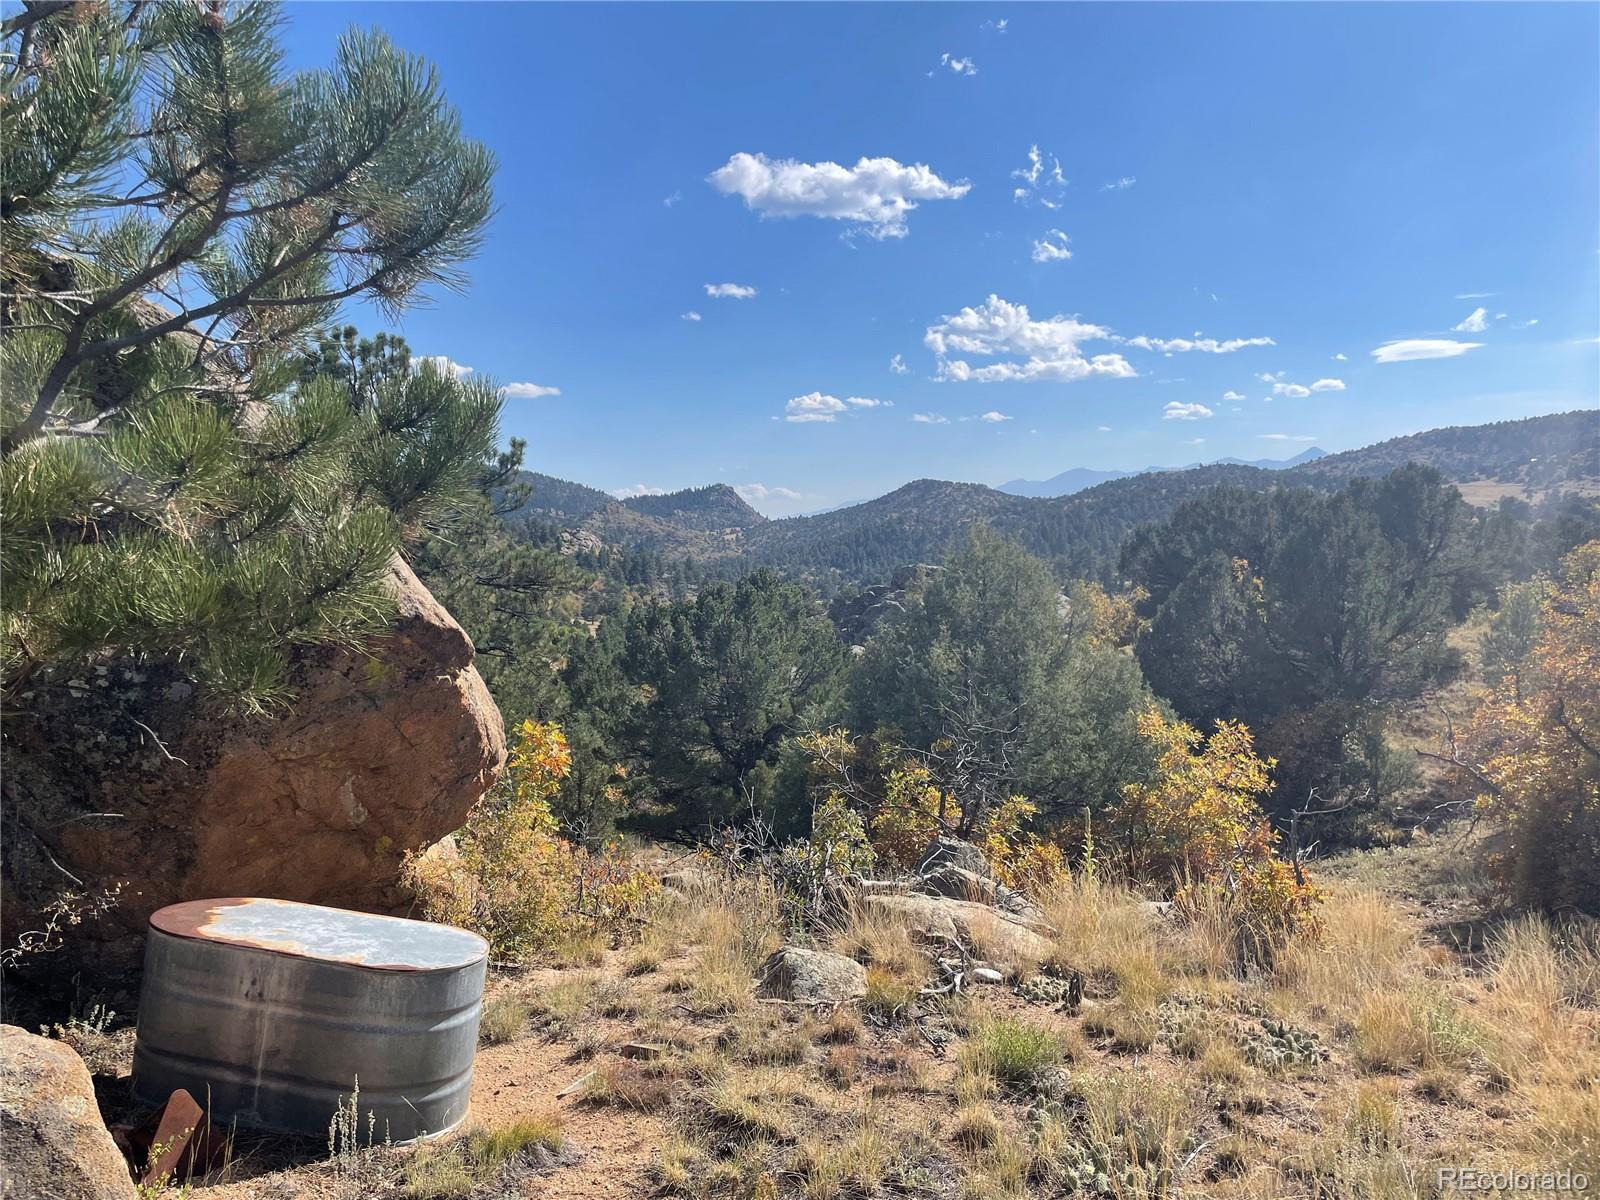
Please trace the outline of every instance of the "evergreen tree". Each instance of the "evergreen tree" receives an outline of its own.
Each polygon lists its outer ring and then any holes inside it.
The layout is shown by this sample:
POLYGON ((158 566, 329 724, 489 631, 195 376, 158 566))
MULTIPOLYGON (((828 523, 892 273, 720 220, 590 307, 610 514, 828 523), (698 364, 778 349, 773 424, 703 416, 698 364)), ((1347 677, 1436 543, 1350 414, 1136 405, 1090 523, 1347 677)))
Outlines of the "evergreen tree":
POLYGON ((456 287, 491 209, 492 156, 463 137, 430 67, 373 33, 347 33, 329 71, 285 72, 271 5, 163 2, 27 6, 0 24, 8 55, 0 69, 0 321, 0 516, 5 580, 2 679, 9 695, 50 666, 113 650, 177 661, 233 706, 256 711, 284 698, 294 646, 357 643, 382 626, 388 611, 382 580, 393 552, 470 491, 495 442, 499 400, 491 382, 461 380, 430 366, 344 380, 304 368, 303 345, 343 298, 362 296, 396 312, 430 286, 456 287))
POLYGON ((985 527, 973 527, 963 543, 909 599, 904 612, 885 621, 859 661, 851 685, 852 726, 930 756, 941 785, 960 796, 964 815, 975 822, 1016 791, 1025 794, 1047 814, 1059 809, 1075 816, 1085 803, 1096 807, 1113 799, 1141 760, 1134 718, 1150 701, 1136 665, 1124 652, 1092 635, 1086 622, 1079 636, 1070 637, 1067 606, 1047 564, 985 527))
POLYGON ((656 798, 673 806, 680 828, 729 818, 748 801, 755 771, 776 761, 781 742, 813 718, 820 720, 834 702, 844 661, 842 644, 814 597, 803 587, 782 583, 773 573, 761 570, 735 583, 711 583, 693 601, 636 608, 628 620, 624 661, 625 673, 645 694, 626 739, 646 769, 656 798))

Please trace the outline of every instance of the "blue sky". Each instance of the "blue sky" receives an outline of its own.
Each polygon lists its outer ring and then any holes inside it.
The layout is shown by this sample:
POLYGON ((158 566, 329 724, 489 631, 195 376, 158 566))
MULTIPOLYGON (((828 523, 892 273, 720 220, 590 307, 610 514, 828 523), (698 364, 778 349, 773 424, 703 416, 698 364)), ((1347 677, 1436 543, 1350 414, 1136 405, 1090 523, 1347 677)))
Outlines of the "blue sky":
MULTIPOLYGON (((1313 443, 1332 452, 1427 428, 1596 406, 1600 374, 1600 7, 1593 5, 622 5, 293 3, 285 32, 293 66, 322 65, 348 24, 375 25, 434 61, 468 132, 497 151, 499 208, 467 292, 409 312, 400 326, 417 353, 441 355, 510 386, 505 432, 527 437, 532 468, 612 490, 734 483, 763 511, 780 516, 870 497, 923 476, 993 483, 1081 466, 1131 468, 1227 457, 1287 457, 1313 443)), ((357 307, 347 316, 370 331, 380 318, 357 307)))

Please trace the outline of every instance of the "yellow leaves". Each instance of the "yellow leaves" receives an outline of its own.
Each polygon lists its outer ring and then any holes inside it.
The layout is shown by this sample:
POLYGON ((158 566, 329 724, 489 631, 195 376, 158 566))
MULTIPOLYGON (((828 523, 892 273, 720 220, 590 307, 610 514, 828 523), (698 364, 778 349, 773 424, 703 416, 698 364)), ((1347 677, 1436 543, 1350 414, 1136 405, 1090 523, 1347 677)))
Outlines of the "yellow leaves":
POLYGON ((941 814, 956 810, 953 802, 933 783, 931 772, 921 765, 906 764, 889 770, 886 777, 883 802, 871 819, 870 828, 872 845, 878 855, 897 866, 914 868, 941 827, 941 814))
POLYGON ((1521 669, 1508 673, 1478 711, 1466 741, 1481 809, 1505 828, 1504 848, 1491 865, 1523 902, 1548 907, 1593 907, 1600 896, 1600 540, 1574 549, 1562 562, 1559 577, 1545 592, 1541 606, 1539 636, 1521 669))
POLYGON ((1255 755, 1251 731, 1240 722, 1218 721, 1209 739, 1182 720, 1169 720, 1152 707, 1137 717, 1138 734, 1157 750, 1157 768, 1150 782, 1127 785, 1111 820, 1133 876, 1160 881, 1177 877, 1187 882, 1179 895, 1222 882, 1241 901, 1265 920, 1286 925, 1300 919, 1317 896, 1276 853, 1277 839, 1256 799, 1269 788, 1273 760, 1255 755))
POLYGON ((609 934, 641 915, 660 887, 652 876, 635 870, 616 844, 593 854, 562 839, 549 803, 570 771, 571 753, 564 735, 557 725, 526 720, 517 728, 506 777, 497 792, 484 800, 456 836, 455 855, 429 854, 407 858, 403 878, 417 894, 429 918, 475 929, 487 938, 496 959, 523 961, 551 947, 566 936, 585 928, 609 934))

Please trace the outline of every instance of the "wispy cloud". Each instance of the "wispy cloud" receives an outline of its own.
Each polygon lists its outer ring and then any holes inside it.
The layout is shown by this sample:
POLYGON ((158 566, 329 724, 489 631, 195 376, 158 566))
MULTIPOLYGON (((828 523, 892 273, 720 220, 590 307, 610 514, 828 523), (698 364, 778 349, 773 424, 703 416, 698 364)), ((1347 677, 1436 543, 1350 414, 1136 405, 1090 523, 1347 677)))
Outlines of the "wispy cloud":
POLYGON ((1312 442, 1316 440, 1315 435, 1293 435, 1285 433, 1267 433, 1258 435, 1261 438, 1268 440, 1292 442, 1312 442))
POLYGON ((1388 342, 1370 352, 1372 358, 1379 363, 1389 363, 1457 357, 1481 346, 1481 343, 1459 341, 1448 339, 1401 339, 1388 342))
POLYGON ((683 196, 681 191, 674 191, 673 193, 663 198, 662 202, 664 206, 669 208, 673 207, 682 200, 683 196))
POLYGON ((1034 320, 1025 305, 1014 304, 992 294, 981 304, 949 315, 926 330, 924 342, 939 360, 938 379, 951 382, 1072 381, 1098 375, 1129 378, 1138 374, 1121 354, 1084 355, 1082 343, 1111 338, 1110 330, 1063 315, 1034 320), (1006 360, 973 366, 966 356, 993 358, 1009 356, 1006 360))
POLYGON ((1225 391, 1221 398, 1224 401, 1236 402, 1245 400, 1246 398, 1243 394, 1232 390, 1225 391))
POLYGON ((1033 262, 1042 263, 1069 260, 1072 256, 1072 251, 1068 248, 1069 238, 1064 232, 1052 228, 1041 238, 1034 241, 1031 255, 1033 262))
POLYGON ((1479 333, 1484 332, 1487 327, 1487 314, 1485 308, 1480 306, 1452 328, 1456 332, 1479 333))
POLYGON ((906 216, 924 201, 961 199, 971 190, 969 182, 947 182, 924 164, 904 165, 890 157, 862 158, 850 168, 832 162, 806 163, 791 159, 773 160, 764 155, 739 152, 707 179, 722 194, 742 197, 748 209, 766 217, 808 216, 841 221, 877 240, 907 236, 906 216))
POLYGON ((1002 35, 1008 32, 1008 19, 1004 18, 987 20, 980 25, 980 30, 997 33, 1002 35))
POLYGON ((1169 355, 1194 351, 1217 354, 1232 353, 1245 348, 1276 345, 1274 339, 1267 337, 1235 338, 1221 341, 1214 338, 1203 337, 1197 332, 1192 339, 1188 338, 1163 339, 1141 335, 1130 338, 1115 337, 1111 340, 1137 348, 1156 351, 1169 355))
POLYGON ((541 385, 530 382, 511 382, 500 387, 499 394, 504 397, 518 399, 535 399, 550 396, 560 396, 562 390, 558 387, 541 385))
POLYGON ((999 423, 1009 421, 1015 418, 1008 415, 992 410, 982 413, 978 419, 984 422, 991 423, 999 423))
POLYGON ((893 407, 892 402, 873 398, 852 396, 846 398, 845 403, 849 406, 859 408, 893 407))
POLYGON ((889 368, 892 373, 898 375, 904 375, 910 373, 910 368, 904 361, 902 355, 897 353, 890 359, 889 368))
POLYGON ((1273 386, 1273 395, 1296 399, 1308 397, 1311 393, 1309 389, 1302 385, 1292 383, 1276 382, 1273 386))
POLYGON ((770 486, 757 482, 738 485, 734 485, 734 491, 748 503, 758 503, 769 500, 794 501, 804 498, 799 491, 784 486, 770 486))
POLYGON ((611 490, 610 494, 619 499, 626 499, 644 496, 666 495, 666 489, 656 486, 640 483, 611 490))
POLYGON ((939 66, 945 68, 956 75, 971 76, 976 75, 978 71, 974 60, 969 57, 957 57, 946 51, 940 57, 939 66))
POLYGON ((1468 292, 1455 294, 1455 300, 1470 300, 1491 298, 1498 294, 1493 292, 1468 292))
POLYGON ((1049 209, 1060 208, 1059 193, 1066 188, 1068 182, 1064 177, 1059 159, 1055 156, 1042 153, 1036 143, 1029 148, 1027 165, 1012 171, 1012 177, 1020 182, 1013 190, 1013 201, 1024 204, 1038 204, 1049 209))
POLYGON ((1163 410, 1162 420, 1176 420, 1191 421, 1209 418, 1214 415, 1213 410, 1203 404, 1195 403, 1182 403, 1174 401, 1166 404, 1163 410))
POLYGON ((913 413, 911 419, 914 423, 931 424, 950 424, 949 419, 944 416, 932 413, 913 413))
POLYGON ((1102 192, 1107 191, 1116 191, 1127 190, 1136 184, 1137 180, 1135 177, 1125 176, 1116 180, 1103 184, 1100 189, 1102 192))
POLYGON ((1112 427, 1104 425, 1100 425, 1096 427, 1096 432, 1104 433, 1113 432, 1112 427))
POLYGON ((1315 392, 1344 391, 1347 387, 1342 380, 1334 378, 1322 378, 1312 383, 1310 391, 1315 392))
POLYGON ((703 319, 700 313, 693 310, 689 310, 680 315, 681 320, 692 322, 699 322, 703 319))
POLYGON ((702 286, 709 298, 721 298, 747 299, 757 296, 757 289, 751 286, 734 283, 707 283, 702 286))

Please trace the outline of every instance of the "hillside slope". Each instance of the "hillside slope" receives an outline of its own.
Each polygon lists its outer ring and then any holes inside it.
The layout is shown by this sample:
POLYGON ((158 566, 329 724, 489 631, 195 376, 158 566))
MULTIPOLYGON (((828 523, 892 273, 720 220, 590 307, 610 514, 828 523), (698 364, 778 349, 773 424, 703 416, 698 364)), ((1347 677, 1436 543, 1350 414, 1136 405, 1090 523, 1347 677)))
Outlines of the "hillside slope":
POLYGON ((724 484, 619 502, 602 492, 542 475, 527 476, 535 491, 523 513, 551 522, 581 528, 610 544, 698 560, 715 571, 730 573, 764 566, 822 581, 869 581, 885 578, 897 565, 939 558, 964 527, 982 520, 1044 558, 1064 577, 1107 577, 1127 534, 1138 524, 1164 519, 1182 500, 1221 483, 1263 490, 1277 486, 1336 487, 1356 477, 1382 475, 1410 461, 1433 466, 1485 503, 1504 492, 1539 492, 1572 487, 1600 490, 1600 413, 1590 410, 1475 426, 1433 430, 1287 466, 1226 463, 1129 475, 1054 497, 1020 496, 973 483, 921 479, 877 499, 803 517, 768 521, 724 484))

